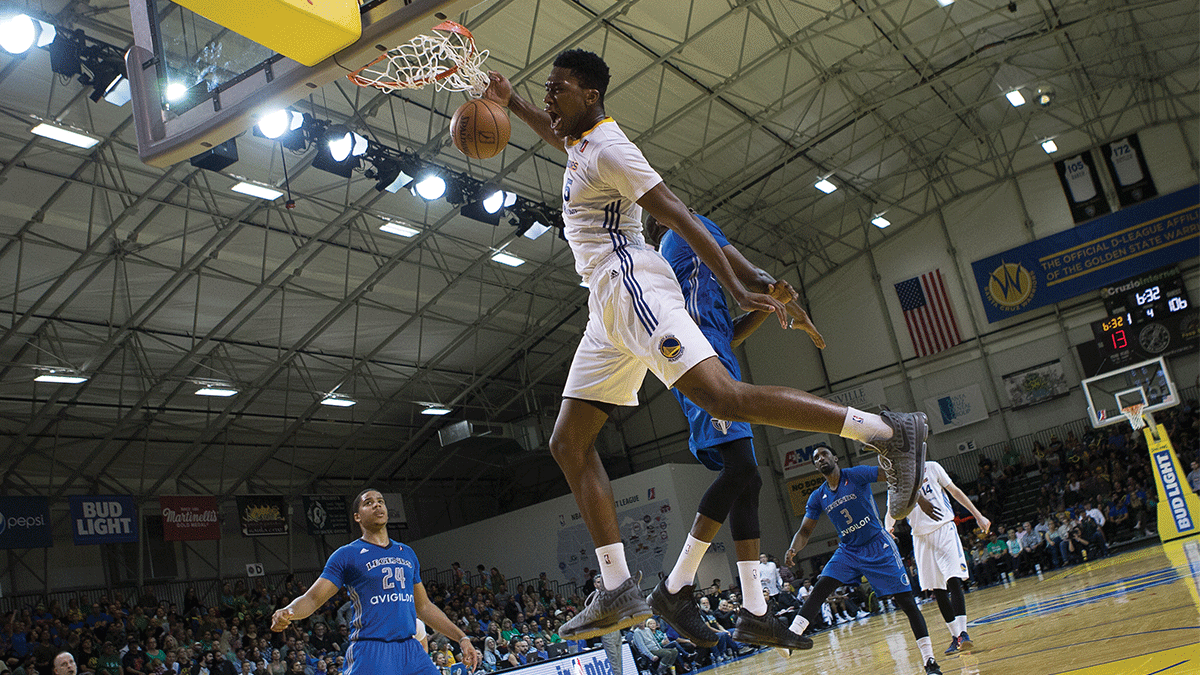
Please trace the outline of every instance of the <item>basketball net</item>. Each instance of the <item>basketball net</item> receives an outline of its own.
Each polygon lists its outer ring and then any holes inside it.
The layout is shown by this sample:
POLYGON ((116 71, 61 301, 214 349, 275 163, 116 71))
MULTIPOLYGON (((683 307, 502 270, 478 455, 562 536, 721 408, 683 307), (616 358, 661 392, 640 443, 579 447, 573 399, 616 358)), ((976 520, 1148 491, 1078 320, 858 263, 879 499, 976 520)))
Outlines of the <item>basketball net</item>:
POLYGON ((442 34, 419 35, 408 42, 390 50, 369 64, 351 73, 348 78, 360 87, 373 87, 389 93, 399 89, 418 89, 430 84, 441 90, 456 91, 469 91, 473 97, 481 97, 490 80, 482 65, 490 52, 476 49, 471 32, 463 26, 452 21, 446 21, 432 28, 442 34))
POLYGON ((1145 403, 1137 403, 1130 406, 1121 408, 1121 412, 1129 422, 1135 431, 1140 429, 1146 425, 1142 413, 1145 403))

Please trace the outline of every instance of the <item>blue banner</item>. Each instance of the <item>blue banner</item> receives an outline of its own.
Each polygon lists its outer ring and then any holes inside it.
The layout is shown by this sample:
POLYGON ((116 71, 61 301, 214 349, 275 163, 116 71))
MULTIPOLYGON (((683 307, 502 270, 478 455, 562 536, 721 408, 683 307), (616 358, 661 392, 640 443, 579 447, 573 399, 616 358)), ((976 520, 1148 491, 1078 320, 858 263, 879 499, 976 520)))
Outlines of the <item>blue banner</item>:
POLYGON ((104 496, 73 496, 69 497, 73 540, 76 545, 87 545, 138 542, 138 526, 137 509, 132 496, 114 495, 104 496))
POLYGON ((1139 274, 1197 256, 1200 237, 1200 186, 1193 186, 1096 219, 1076 227, 972 263, 973 269, 989 322, 997 322, 1031 310, 1062 301, 1139 274))
POLYGON ((13 549, 46 548, 52 547, 53 542, 48 504, 48 499, 44 497, 0 497, 0 549, 13 549))

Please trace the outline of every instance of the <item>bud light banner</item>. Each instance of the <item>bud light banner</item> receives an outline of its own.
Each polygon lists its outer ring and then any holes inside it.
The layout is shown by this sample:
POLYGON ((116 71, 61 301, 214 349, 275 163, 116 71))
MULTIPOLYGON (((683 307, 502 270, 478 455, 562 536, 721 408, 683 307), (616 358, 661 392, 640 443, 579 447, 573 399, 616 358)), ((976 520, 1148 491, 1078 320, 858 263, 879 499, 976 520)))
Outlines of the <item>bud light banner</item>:
POLYGON ((159 502, 162 509, 163 527, 163 541, 218 540, 221 536, 217 498, 213 496, 160 496, 159 502))
POLYGON ((1138 204, 1078 226, 974 262, 972 267, 989 323, 997 322, 1034 309, 1069 299, 1147 272, 1195 257, 1200 236, 1200 186, 1194 186, 1138 204))
POLYGON ((90 545, 116 543, 129 543, 138 541, 138 525, 137 510, 133 497, 124 495, 82 496, 69 497, 73 540, 76 545, 90 545))
POLYGON ((308 534, 315 536, 348 534, 350 530, 349 524, 350 520, 345 500, 342 496, 303 496, 303 505, 305 516, 306 527, 308 534))
POLYGON ((0 549, 52 548, 53 542, 47 497, 0 497, 0 549))
POLYGON ((289 532, 288 508, 286 498, 282 496, 264 495, 252 495, 250 496, 240 496, 236 498, 242 534, 247 537, 285 535, 289 532))

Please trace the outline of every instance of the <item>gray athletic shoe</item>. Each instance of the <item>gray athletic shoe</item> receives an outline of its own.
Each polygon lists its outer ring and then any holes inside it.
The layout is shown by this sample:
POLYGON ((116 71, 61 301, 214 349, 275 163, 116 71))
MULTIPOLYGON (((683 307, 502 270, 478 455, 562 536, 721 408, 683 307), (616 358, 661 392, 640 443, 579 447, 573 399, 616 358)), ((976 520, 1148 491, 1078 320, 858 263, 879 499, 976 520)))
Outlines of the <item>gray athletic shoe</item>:
POLYGON ((563 639, 572 640, 590 639, 615 631, 630 627, 652 616, 652 612, 643 595, 635 579, 631 577, 612 590, 604 590, 601 584, 588 597, 582 610, 569 621, 560 627, 559 634, 563 639))
POLYGON ((890 439, 867 444, 880 453, 880 467, 884 472, 888 483, 889 503, 889 513, 896 521, 905 518, 917 504, 917 500, 924 477, 928 431, 927 417, 925 413, 901 413, 885 410, 879 414, 894 431, 890 439))
POLYGON ((701 647, 713 647, 718 644, 719 636, 704 621, 693 596, 694 585, 684 586, 679 592, 672 594, 668 592, 664 578, 649 595, 648 600, 651 609, 684 637, 701 647))
POLYGON ((738 610, 737 620, 731 636, 734 641, 746 644, 774 647, 791 650, 800 649, 810 649, 814 646, 811 639, 795 634, 781 621, 769 614, 759 617, 743 607, 738 610))

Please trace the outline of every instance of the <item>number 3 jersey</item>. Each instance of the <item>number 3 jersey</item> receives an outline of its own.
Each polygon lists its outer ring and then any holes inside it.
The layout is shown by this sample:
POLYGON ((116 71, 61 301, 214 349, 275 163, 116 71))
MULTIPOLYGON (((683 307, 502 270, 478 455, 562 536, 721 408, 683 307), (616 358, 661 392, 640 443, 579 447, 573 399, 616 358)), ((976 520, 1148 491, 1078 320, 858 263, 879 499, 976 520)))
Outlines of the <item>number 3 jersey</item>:
POLYGON ((416 616, 413 589, 420 582, 418 557, 411 548, 390 540, 388 546, 384 547, 359 539, 338 549, 329 559, 320 576, 339 587, 346 587, 353 606, 350 624, 350 640, 396 641, 412 637, 416 632, 416 616))
POLYGON ((806 517, 818 520, 822 512, 828 515, 836 530, 840 543, 849 546, 863 546, 876 536, 884 532, 882 523, 878 515, 870 484, 878 480, 880 470, 873 466, 856 466, 841 470, 838 488, 830 489, 827 480, 811 493, 806 506, 806 517))

